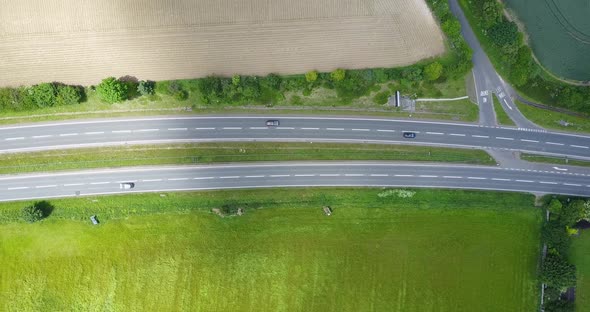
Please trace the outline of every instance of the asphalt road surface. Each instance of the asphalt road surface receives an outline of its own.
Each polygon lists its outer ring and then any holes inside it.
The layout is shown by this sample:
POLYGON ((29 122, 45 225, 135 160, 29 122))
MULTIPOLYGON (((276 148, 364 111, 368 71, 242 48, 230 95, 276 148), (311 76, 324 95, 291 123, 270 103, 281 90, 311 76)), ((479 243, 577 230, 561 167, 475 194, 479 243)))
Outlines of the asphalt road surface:
POLYGON ((226 116, 224 117, 164 117, 78 121, 44 124, 20 125, 0 128, 0 152, 16 152, 124 144, 223 141, 326 141, 347 143, 393 143, 511 150, 553 155, 567 156, 571 158, 590 159, 590 137, 527 129, 487 127, 470 124, 382 119, 334 117, 300 117, 286 116, 280 117, 226 116), (279 119, 281 123, 279 127, 267 127, 264 122, 268 119, 279 119), (406 131, 414 132, 418 135, 413 139, 404 139, 402 133, 406 131))
POLYGON ((149 168, 130 168, 114 170, 99 170, 65 173, 6 176, 0 178, 0 201, 24 200, 30 199, 123 193, 226 189, 239 188, 339 186, 386 187, 418 187, 498 190, 590 196, 590 181, 587 175, 576 175, 565 173, 513 170, 495 167, 463 166, 436 164, 396 164, 376 162, 282 162, 280 163, 236 164, 149 168), (119 189, 122 182, 134 182, 136 187, 128 190, 119 189))

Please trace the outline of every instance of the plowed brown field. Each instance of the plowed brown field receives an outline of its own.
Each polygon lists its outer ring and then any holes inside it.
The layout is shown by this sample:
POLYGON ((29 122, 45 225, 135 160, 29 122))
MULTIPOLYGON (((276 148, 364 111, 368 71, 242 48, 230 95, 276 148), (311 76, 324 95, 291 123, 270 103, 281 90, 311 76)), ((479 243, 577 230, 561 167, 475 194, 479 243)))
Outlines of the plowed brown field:
POLYGON ((32 84, 47 81, 56 81, 75 84, 95 84, 105 77, 131 75, 143 79, 159 80, 201 77, 212 74, 229 75, 235 74, 300 73, 310 70, 328 71, 338 68, 388 67, 406 65, 444 52, 443 36, 424 0, 136 0, 20 0, 6 2, 0 12, 0 85, 32 84))

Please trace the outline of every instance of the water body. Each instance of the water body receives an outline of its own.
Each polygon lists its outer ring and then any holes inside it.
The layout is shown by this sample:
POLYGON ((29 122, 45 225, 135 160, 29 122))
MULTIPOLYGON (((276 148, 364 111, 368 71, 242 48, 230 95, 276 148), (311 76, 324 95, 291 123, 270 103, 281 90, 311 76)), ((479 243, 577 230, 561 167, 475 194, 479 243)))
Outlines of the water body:
POLYGON ((590 80, 590 0, 503 0, 509 8, 515 12, 519 19, 524 25, 529 36, 530 42, 535 55, 543 65, 547 69, 558 76, 566 78, 584 81, 590 80))

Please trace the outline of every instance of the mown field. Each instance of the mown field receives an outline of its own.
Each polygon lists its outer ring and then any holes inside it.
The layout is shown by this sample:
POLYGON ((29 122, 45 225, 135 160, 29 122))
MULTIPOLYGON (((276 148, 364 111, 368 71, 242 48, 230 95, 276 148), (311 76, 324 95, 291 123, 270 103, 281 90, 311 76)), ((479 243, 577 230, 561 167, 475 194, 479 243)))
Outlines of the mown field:
POLYGON ((572 248, 570 257, 572 261, 576 266, 577 270, 577 281, 575 305, 575 310, 578 312, 585 312, 590 311, 590 230, 585 230, 580 232, 580 236, 573 239, 572 248))
POLYGON ((577 0, 565 1, 547 0, 536 3, 525 0, 506 0, 507 6, 515 12, 519 19, 524 25, 532 47, 536 56, 543 65, 552 72, 561 77, 583 81, 590 80, 590 62, 588 62, 588 54, 590 54, 590 20, 588 16, 590 9, 590 3, 585 0, 577 0))
POLYGON ((82 1, 69 0, 52 3, 35 0, 7 2, 0 13, 0 55, 2 55, 0 85, 16 85, 55 81, 72 84, 92 85, 107 77, 132 75, 141 79, 162 80, 202 77, 214 74, 220 75, 249 74, 255 75, 301 73, 311 70, 330 71, 339 68, 353 69, 403 66, 444 53, 443 35, 424 0, 348 0, 343 3, 335 0, 269 1, 214 0, 104 1, 82 1))
POLYGON ((531 195, 486 192, 419 190, 412 197, 378 196, 384 190, 372 189, 278 189, 270 190, 188 193, 152 194, 55 200, 53 213, 45 220, 34 225, 14 221, 24 203, 0 204, 0 309, 9 311, 56 310, 114 311, 168 311, 173 310, 216 311, 533 311, 537 306, 536 268, 539 251, 541 212, 532 206, 533 199, 531 195), (229 204, 247 209, 244 216, 220 218, 209 209, 229 204), (335 211, 331 217, 324 216, 320 206, 330 204, 335 211), (91 226, 87 217, 95 213, 102 222, 100 226, 91 226))

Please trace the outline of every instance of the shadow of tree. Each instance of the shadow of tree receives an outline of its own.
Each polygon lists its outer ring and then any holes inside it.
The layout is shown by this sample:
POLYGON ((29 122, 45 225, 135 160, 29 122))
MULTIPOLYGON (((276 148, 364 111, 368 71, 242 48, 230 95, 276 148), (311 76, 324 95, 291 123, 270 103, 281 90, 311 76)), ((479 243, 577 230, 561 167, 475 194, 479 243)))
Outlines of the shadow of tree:
POLYGON ((45 218, 46 218, 51 215, 55 208, 52 204, 47 201, 39 201, 34 204, 34 205, 36 208, 42 212, 42 217, 45 218))

